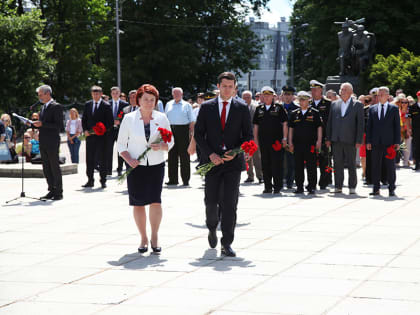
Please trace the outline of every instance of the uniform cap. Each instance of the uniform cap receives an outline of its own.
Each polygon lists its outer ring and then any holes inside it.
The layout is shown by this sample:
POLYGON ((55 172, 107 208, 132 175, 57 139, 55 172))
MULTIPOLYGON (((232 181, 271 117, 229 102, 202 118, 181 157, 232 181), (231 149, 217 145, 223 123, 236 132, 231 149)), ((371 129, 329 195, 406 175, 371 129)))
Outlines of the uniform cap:
POLYGON ((264 86, 261 90, 261 94, 275 95, 273 94, 275 93, 274 89, 269 86, 264 86))
POLYGON ((282 87, 282 89, 283 92, 290 92, 295 93, 296 91, 296 89, 294 87, 290 86, 286 86, 288 85, 282 87))
POLYGON ((309 99, 311 96, 308 92, 304 91, 300 91, 297 93, 297 97, 300 99, 309 99))
POLYGON ((213 91, 208 91, 204 93, 204 98, 205 100, 209 100, 214 98, 216 97, 216 93, 213 91))
POLYGON ((310 83, 310 87, 313 88, 319 87, 323 88, 325 85, 316 80, 311 80, 310 83))
POLYGON ((376 88, 372 88, 369 92, 369 94, 373 95, 377 95, 378 91, 378 88, 374 87, 376 88))

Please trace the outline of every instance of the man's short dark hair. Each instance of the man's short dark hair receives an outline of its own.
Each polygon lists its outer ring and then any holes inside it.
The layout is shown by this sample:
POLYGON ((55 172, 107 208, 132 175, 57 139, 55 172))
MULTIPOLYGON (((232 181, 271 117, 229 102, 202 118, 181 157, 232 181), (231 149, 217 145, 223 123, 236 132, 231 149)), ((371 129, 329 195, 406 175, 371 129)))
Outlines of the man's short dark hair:
POLYGON ((231 72, 225 72, 221 73, 218 77, 218 84, 220 84, 223 79, 232 80, 236 83, 236 79, 235 75, 231 72))

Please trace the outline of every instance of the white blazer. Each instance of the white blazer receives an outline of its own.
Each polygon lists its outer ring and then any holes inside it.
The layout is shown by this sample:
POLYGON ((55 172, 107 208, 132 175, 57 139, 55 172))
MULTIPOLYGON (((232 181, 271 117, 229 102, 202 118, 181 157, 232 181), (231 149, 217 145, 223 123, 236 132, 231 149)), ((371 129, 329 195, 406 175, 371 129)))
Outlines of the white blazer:
MULTIPOLYGON (((159 133, 158 129, 159 127, 171 130, 169 122, 165 114, 153 110, 152 115, 152 119, 150 122, 150 135, 148 143, 146 140, 143 120, 139 109, 125 115, 120 126, 117 144, 117 149, 119 153, 126 151, 128 151, 132 158, 137 159, 147 148, 150 144, 156 140, 159 133)), ((147 165, 147 160, 149 165, 156 165, 165 161, 165 151, 160 150, 156 151, 150 150, 146 155, 146 157, 140 161, 140 165, 147 165)), ((172 137, 171 142, 167 144, 169 150, 174 146, 174 138, 172 137)))

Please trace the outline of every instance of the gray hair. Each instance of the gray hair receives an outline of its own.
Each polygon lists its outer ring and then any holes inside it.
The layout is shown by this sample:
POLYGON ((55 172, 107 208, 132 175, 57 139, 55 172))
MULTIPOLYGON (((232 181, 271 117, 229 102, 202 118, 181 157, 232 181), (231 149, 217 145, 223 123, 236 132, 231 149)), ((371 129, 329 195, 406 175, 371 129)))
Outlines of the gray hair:
POLYGON ((130 90, 129 93, 129 95, 133 94, 134 92, 134 94, 137 93, 137 90, 130 90))
POLYGON ((111 91, 117 90, 117 91, 121 92, 120 88, 117 86, 113 86, 112 88, 111 86, 111 91))
POLYGON ((180 87, 175 87, 172 89, 172 94, 175 90, 179 90, 183 95, 183 89, 180 87))
POLYGON ((249 94, 252 98, 252 92, 248 90, 246 90, 242 92, 242 96, 245 94, 249 94))
POLYGON ((36 90, 37 94, 40 90, 43 94, 47 94, 47 93, 51 95, 52 93, 52 88, 48 85, 43 85, 39 87, 36 90))
POLYGON ((385 91, 387 95, 388 94, 389 96, 390 91, 389 93, 389 88, 386 86, 382 86, 378 88, 378 94, 380 90, 381 91, 385 91))
POLYGON ((350 87, 353 92, 353 85, 349 82, 345 82, 340 85, 340 90, 345 86, 346 86, 350 87))

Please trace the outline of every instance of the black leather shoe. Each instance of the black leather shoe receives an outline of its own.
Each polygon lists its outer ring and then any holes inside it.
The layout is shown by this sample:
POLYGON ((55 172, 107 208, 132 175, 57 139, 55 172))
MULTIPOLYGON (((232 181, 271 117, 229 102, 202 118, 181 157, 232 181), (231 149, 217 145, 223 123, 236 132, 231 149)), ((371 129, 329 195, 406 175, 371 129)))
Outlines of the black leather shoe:
POLYGON ((395 191, 394 190, 390 190, 389 193, 389 197, 391 197, 395 196, 395 191))
POLYGON ((58 201, 56 200, 62 200, 63 199, 63 195, 55 195, 50 199, 58 201))
POLYGON ((84 188, 89 188, 94 186, 93 182, 88 182, 85 184, 81 186, 84 188))
POLYGON ((107 187, 106 182, 102 182, 101 184, 101 188, 104 189, 107 187))
POLYGON ((229 246, 222 246, 221 250, 221 254, 228 257, 236 257, 236 254, 234 250, 229 246))
POLYGON ((164 184, 169 185, 178 185, 178 183, 172 182, 168 181, 170 182, 167 182, 164 184))
POLYGON ((261 179, 258 179, 259 184, 265 183, 264 182, 264 180, 260 178, 261 179))
POLYGON ((374 191, 372 192, 368 195, 375 196, 380 195, 380 192, 378 191, 374 191))
POLYGON ((117 175, 120 176, 122 176, 122 171, 117 171, 117 175))
POLYGON ((150 242, 153 253, 158 254, 161 252, 161 247, 153 247, 152 242, 150 242))
POLYGON ((243 182, 247 183, 251 183, 254 182, 254 179, 252 178, 248 178, 243 182))
POLYGON ((189 186, 189 183, 188 182, 184 182, 182 186, 189 186))
POLYGON ((208 239, 209 245, 211 248, 215 248, 217 245, 218 240, 217 237, 216 230, 210 230, 208 235, 208 239))
POLYGON ((308 194, 314 195, 315 194, 315 190, 311 189, 308 189, 308 194))
POLYGON ((326 186, 320 186, 320 190, 325 190, 326 188, 326 186))
POLYGON ((270 189, 264 189, 262 193, 265 194, 271 194, 272 192, 272 190, 270 189))
POLYGON ((40 197, 40 199, 46 200, 47 199, 51 199, 55 196, 54 195, 52 192, 48 192, 45 196, 40 197))
POLYGON ((273 194, 280 194, 280 189, 274 189, 273 192, 273 194))
POLYGON ((144 253, 148 251, 148 246, 146 245, 142 247, 139 247, 138 249, 139 254, 140 253, 144 253))
POLYGON ((295 194, 303 194, 304 193, 303 189, 296 189, 296 190, 292 192, 295 194))

